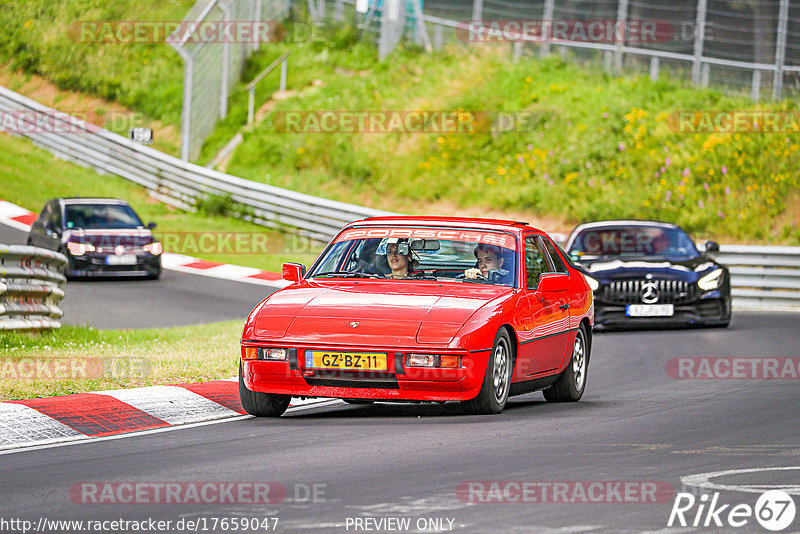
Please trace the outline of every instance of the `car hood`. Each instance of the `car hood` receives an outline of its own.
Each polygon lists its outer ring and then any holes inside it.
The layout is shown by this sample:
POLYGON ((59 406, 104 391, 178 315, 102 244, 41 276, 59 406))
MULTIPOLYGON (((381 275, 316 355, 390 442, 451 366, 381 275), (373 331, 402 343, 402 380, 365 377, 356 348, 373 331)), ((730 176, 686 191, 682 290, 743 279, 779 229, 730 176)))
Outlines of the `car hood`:
POLYGON ((416 283, 404 281, 361 280, 342 282, 302 282, 272 294, 254 317, 253 333, 256 338, 269 339, 281 338, 286 341, 302 343, 319 343, 384 346, 445 345, 450 342, 469 317, 485 304, 512 291, 509 287, 463 283, 416 283))
POLYGON ((581 260, 577 262, 583 272, 595 278, 602 280, 632 279, 644 278, 647 274, 659 279, 667 279, 693 281, 719 265, 706 255, 701 254, 692 258, 661 257, 657 256, 620 258, 616 257, 604 257, 588 260, 581 260))
POLYGON ((92 244, 96 247, 110 250, 114 250, 118 246, 122 246, 126 248, 140 247, 146 244, 153 242, 153 236, 151 230, 142 228, 144 229, 110 230, 95 230, 77 229, 69 230, 67 238, 70 241, 92 244))

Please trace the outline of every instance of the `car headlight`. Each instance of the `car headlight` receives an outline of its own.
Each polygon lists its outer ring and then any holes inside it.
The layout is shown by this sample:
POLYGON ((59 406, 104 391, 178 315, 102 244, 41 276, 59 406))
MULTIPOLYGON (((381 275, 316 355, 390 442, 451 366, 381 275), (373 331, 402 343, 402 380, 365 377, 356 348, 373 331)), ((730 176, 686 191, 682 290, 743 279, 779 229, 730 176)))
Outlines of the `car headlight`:
POLYGON ((598 289, 600 284, 598 280, 594 279, 594 278, 584 274, 584 278, 585 278, 591 290, 594 291, 598 289))
POLYGON ((699 279, 697 283, 700 289, 706 291, 715 289, 719 287, 722 281, 723 269, 717 269, 699 279))
POLYGON ((153 255, 160 255, 163 251, 163 245, 159 242, 156 241, 154 242, 143 246, 143 250, 153 255))
POLYGON ((74 242, 68 242, 67 247, 70 253, 74 256, 81 256, 87 252, 95 251, 95 247, 91 244, 74 242))

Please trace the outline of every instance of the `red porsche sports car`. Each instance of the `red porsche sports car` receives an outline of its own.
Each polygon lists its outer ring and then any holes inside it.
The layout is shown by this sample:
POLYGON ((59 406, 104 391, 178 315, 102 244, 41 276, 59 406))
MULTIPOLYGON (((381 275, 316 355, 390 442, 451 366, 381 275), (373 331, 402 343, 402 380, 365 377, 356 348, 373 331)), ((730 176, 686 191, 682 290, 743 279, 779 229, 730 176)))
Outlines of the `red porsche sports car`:
POLYGON ((258 416, 281 416, 293 397, 335 397, 355 404, 382 401, 434 402, 461 401, 471 413, 500 413, 509 396, 542 390, 547 401, 579 401, 584 391, 592 341, 593 294, 585 278, 545 233, 523 222, 462 218, 396 216, 364 219, 345 225, 307 272, 302 264, 288 263, 283 266, 283 276, 293 284, 268 296, 249 314, 243 330, 239 376, 241 403, 248 413, 258 416))

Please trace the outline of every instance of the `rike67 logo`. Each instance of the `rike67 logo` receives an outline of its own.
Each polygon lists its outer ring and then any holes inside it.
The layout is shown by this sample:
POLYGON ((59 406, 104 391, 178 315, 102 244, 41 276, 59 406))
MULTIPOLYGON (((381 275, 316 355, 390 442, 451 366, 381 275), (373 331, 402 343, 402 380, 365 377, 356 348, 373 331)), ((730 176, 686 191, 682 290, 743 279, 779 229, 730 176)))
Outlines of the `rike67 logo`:
POLYGON ((690 493, 681 492, 676 495, 670 515, 667 526, 677 526, 741 528, 751 523, 754 518, 762 528, 772 531, 781 531, 790 526, 794 520, 796 512, 795 503, 789 494, 780 490, 769 490, 760 495, 754 506, 747 504, 718 504, 720 493, 716 492, 711 496, 703 494, 698 497, 690 493))

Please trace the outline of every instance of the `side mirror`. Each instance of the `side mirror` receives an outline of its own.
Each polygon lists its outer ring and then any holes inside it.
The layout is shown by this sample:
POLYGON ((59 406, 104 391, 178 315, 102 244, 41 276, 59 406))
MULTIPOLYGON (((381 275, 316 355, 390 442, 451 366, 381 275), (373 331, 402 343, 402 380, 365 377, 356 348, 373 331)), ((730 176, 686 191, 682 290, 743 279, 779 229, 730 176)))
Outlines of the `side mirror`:
POLYGON ((539 280, 538 285, 536 290, 539 292, 548 293, 566 291, 568 284, 568 275, 559 273, 548 273, 546 274, 542 274, 539 280))
POLYGON ((151 230, 155 229, 157 226, 158 225, 154 222, 149 222, 146 227, 151 230))
POLYGON ((292 282, 296 282, 300 281, 305 274, 306 270, 305 265, 297 263, 289 262, 291 263, 284 263, 282 267, 282 277, 286 280, 292 282))
POLYGON ((711 253, 717 253, 721 250, 719 244, 713 241, 706 241, 705 244, 705 248, 706 252, 711 253))

